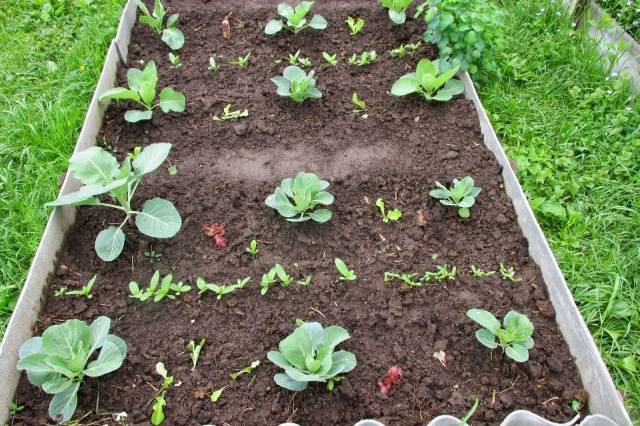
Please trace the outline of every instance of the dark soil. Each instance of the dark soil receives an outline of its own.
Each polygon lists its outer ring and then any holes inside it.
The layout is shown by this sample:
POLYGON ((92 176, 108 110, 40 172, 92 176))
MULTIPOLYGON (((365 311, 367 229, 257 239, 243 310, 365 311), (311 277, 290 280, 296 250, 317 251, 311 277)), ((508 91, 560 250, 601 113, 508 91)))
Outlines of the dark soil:
MULTIPOLYGON (((481 401, 472 421, 496 424, 514 409, 527 409, 558 422, 572 418, 571 400, 586 401, 573 360, 558 330, 540 271, 528 254, 527 245, 503 187, 500 166, 484 145, 473 104, 461 98, 445 103, 427 103, 418 98, 394 98, 387 93, 396 78, 414 68, 419 57, 435 57, 435 48, 422 46, 416 58, 391 59, 387 52, 400 44, 420 40, 420 24, 412 22, 397 28, 375 1, 325 1, 315 7, 329 21, 329 30, 264 36, 261 25, 274 16, 276 2, 238 2, 235 9, 221 1, 170 1, 171 12, 178 12, 187 43, 181 54, 183 67, 170 70, 165 45, 143 24, 134 26, 128 66, 139 66, 139 61, 154 59, 159 68, 159 88, 170 85, 186 93, 188 110, 182 114, 156 112, 151 122, 133 125, 123 121, 123 105, 110 107, 100 139, 121 158, 134 147, 165 140, 174 143, 169 162, 178 168, 176 177, 159 170, 143 183, 137 203, 158 195, 173 201, 184 218, 183 230, 173 239, 148 239, 129 226, 123 256, 111 263, 100 262, 93 249, 95 235, 107 224, 121 220, 118 212, 83 206, 62 250, 56 274, 50 278, 47 302, 36 332, 72 317, 89 321, 102 314, 114 319, 113 332, 126 340, 130 353, 121 369, 101 379, 86 379, 76 414, 86 423, 110 417, 104 413, 127 411, 130 424, 145 424, 150 416, 152 398, 162 380, 153 372, 156 362, 163 361, 179 383, 167 392, 166 425, 273 425, 289 420, 305 425, 350 425, 363 418, 376 418, 389 425, 421 425, 440 414, 464 415, 477 396, 481 401), (272 378, 277 369, 265 357, 292 330, 296 319, 342 325, 353 337, 340 346, 356 354, 358 365, 332 393, 318 383, 297 394, 278 388, 272 378), (331 182, 333 219, 325 224, 286 222, 263 203, 282 179, 303 170, 314 172, 331 182), (478 327, 464 315, 472 307, 488 309, 501 317, 512 308, 527 315, 535 323, 535 345, 528 362, 519 364, 478 344, 473 334, 478 327), (285 65, 273 61, 299 49, 312 60, 323 99, 298 105, 276 96, 270 77, 280 74, 285 65), (448 183, 469 174, 483 190, 467 221, 426 195, 436 180, 448 183), (156 269, 192 284, 194 290, 177 300, 143 304, 128 297, 128 281, 147 282, 156 269), (457 266, 460 272, 454 281, 433 282, 417 289, 382 280, 385 271, 422 273, 444 263, 457 266), (264 298, 259 293, 260 276, 278 261, 297 278, 313 273, 311 286, 273 287, 264 298), (211 294, 199 296, 195 288, 196 276, 211 282, 228 282, 251 275, 249 286, 219 301, 211 294), (477 279, 468 272, 471 264, 496 271, 500 262, 513 267, 522 281, 516 284, 495 275, 477 279), (98 273, 93 299, 52 296, 59 286, 77 287, 98 273), (203 223, 225 223, 230 245, 217 250, 202 232, 203 223), (402 383, 384 396, 376 384, 394 364, 405 370, 402 383), (404 212, 399 223, 384 224, 373 203, 378 196, 404 212), (381 62, 365 67, 348 66, 347 56, 364 50, 377 49, 381 62), (227 102, 251 112, 241 121, 214 122, 210 116, 220 114, 227 102), (342 257, 358 276, 357 282, 337 284, 333 258, 342 257), (184 344, 204 337, 208 340, 194 373, 184 344), (367 21, 362 33, 352 38, 343 22, 348 15, 363 17, 367 21), (254 373, 230 382, 229 373, 255 361, 262 361, 254 373), (351 95, 354 90, 368 103, 367 117, 352 112, 351 95), (219 22, 232 10, 233 39, 223 40, 219 22), (251 51, 251 65, 244 70, 228 64, 229 60, 251 51), (252 238, 259 240, 259 260, 255 263, 243 251, 252 238), (224 56, 219 73, 206 71, 211 52, 224 56), (340 64, 332 68, 321 59, 321 51, 339 52, 340 64), (227 386, 218 403, 209 402, 210 391, 227 386), (143 252, 152 249, 163 254, 153 265, 143 252), (432 356, 437 350, 446 352, 446 367, 432 356)), ((16 399, 26 407, 14 424, 45 424, 50 397, 23 378, 16 399)), ((126 69, 119 70, 119 81, 124 84, 126 69)))

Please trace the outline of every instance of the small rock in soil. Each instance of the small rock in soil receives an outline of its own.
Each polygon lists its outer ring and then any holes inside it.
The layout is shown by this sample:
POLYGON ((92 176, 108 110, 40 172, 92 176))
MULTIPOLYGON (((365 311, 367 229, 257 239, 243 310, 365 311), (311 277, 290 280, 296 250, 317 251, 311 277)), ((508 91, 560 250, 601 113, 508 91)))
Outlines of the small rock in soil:
POLYGON ((238 124, 233 127, 234 133, 238 136, 242 136, 246 135, 248 131, 248 127, 246 123, 242 123, 238 124))

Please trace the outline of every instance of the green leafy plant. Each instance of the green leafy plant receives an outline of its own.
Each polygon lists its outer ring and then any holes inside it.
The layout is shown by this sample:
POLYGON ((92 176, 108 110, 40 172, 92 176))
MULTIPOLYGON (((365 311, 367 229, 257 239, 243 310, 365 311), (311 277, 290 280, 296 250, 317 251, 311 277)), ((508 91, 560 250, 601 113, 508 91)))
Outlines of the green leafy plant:
POLYGON ((178 68, 182 66, 182 63, 179 55, 175 55, 174 53, 170 52, 168 55, 169 62, 171 63, 170 69, 171 68, 178 68))
POLYGON ((194 340, 189 341, 186 347, 188 353, 192 361, 193 366, 191 371, 194 371, 197 365, 199 359, 200 353, 206 342, 206 338, 202 338, 199 343, 196 344, 194 340))
POLYGON ((499 272, 503 280, 508 280, 514 283, 518 283, 518 282, 522 281, 522 279, 518 277, 515 276, 515 272, 514 267, 506 267, 501 261, 500 263, 499 272))
POLYGON ((306 1, 301 1, 294 7, 284 3, 279 4, 276 11, 281 18, 274 19, 268 22, 265 27, 265 34, 272 35, 278 33, 284 28, 288 29, 295 34, 308 27, 319 30, 324 30, 327 26, 327 21, 320 15, 314 14, 310 20, 305 19, 313 6, 314 2, 306 1))
POLYGON ((494 350, 498 346, 502 347, 507 356, 518 362, 524 362, 528 360, 529 356, 528 351, 534 346, 534 342, 532 338, 534 327, 530 320, 524 315, 512 310, 507 313, 503 320, 503 328, 493 314, 485 310, 477 309, 471 309, 467 312, 467 316, 482 326, 483 328, 476 331, 476 337, 481 344, 494 350))
POLYGON ((470 265, 470 270, 473 276, 476 277, 484 277, 489 276, 495 274, 495 271, 485 271, 479 268, 474 265, 470 265))
POLYGON ((259 251, 257 242, 254 238, 249 244, 245 250, 246 252, 250 254, 254 262, 257 261, 257 256, 259 251))
POLYGON ((174 381, 174 377, 169 375, 164 364, 161 362, 156 363, 156 371, 163 379, 161 390, 154 396, 154 402, 152 409, 151 423, 155 426, 159 425, 164 422, 165 418, 164 409, 166 405, 166 400, 165 398, 166 392, 174 381))
POLYGON ((210 56, 209 61, 208 70, 213 72, 217 72, 220 68, 220 64, 217 62, 215 53, 214 55, 210 56))
POLYGON ((54 395, 50 403, 48 412, 50 417, 57 422, 68 421, 74 414, 77 404, 77 393, 85 377, 99 377, 120 368, 127 353, 127 344, 119 337, 108 333, 112 320, 101 315, 89 325, 82 321, 73 319, 58 325, 51 326, 45 330, 41 337, 32 337, 22 344, 19 350, 18 370, 26 370, 29 381, 34 385, 41 387, 45 393, 54 395), (93 354, 99 349, 98 357, 89 362, 93 354))
POLYGON ((576 413, 580 413, 582 406, 581 402, 575 399, 571 401, 570 406, 573 412, 574 411, 576 413))
POLYGON ((159 261, 162 257, 163 253, 155 251, 155 250, 144 251, 144 256, 148 258, 149 262, 152 264, 159 261))
POLYGON ((173 275, 169 274, 163 277, 160 282, 160 271, 155 271, 146 289, 142 290, 137 282, 131 281, 129 284, 130 297, 138 300, 142 302, 152 299, 155 304, 165 298, 173 300, 177 297, 191 290, 191 287, 182 283, 182 281, 175 283, 171 280, 173 275))
POLYGON ((303 286, 307 286, 311 284, 313 276, 311 275, 305 275, 303 278, 297 281, 298 284, 303 286))
POLYGON ((210 396, 210 398, 211 402, 215 403, 219 400, 222 395, 223 392, 226 387, 227 386, 225 386, 221 388, 213 391, 210 396))
MULTIPOLYGON (((299 64, 304 67, 311 67, 312 64, 309 58, 301 57, 300 55, 301 51, 297 50, 295 54, 288 54, 288 57, 284 59, 284 60, 288 61, 291 65, 295 65, 299 64)), ((275 61, 278 64, 282 62, 282 59, 280 59, 275 61)))
POLYGON ((331 54, 328 52, 324 51, 323 50, 322 55, 326 62, 332 66, 334 66, 338 64, 337 54, 331 54))
POLYGON ((259 360, 255 360, 248 366, 244 368, 231 373, 230 374, 230 378, 235 381, 236 380, 238 376, 245 374, 251 374, 255 368, 256 368, 260 365, 260 361, 259 360))
POLYGON ((345 262, 339 258, 335 258, 334 262, 337 270, 341 274, 337 281, 353 281, 357 279, 357 275, 353 272, 355 271, 349 269, 345 262))
POLYGON ((251 277, 239 278, 235 284, 228 285, 216 284, 212 284, 208 283, 202 278, 198 277, 196 280, 196 284, 200 295, 207 291, 211 291, 217 295, 217 300, 220 300, 225 295, 235 292, 236 290, 244 288, 251 279, 251 277))
POLYGON ((415 53, 421 44, 421 40, 416 43, 410 44, 402 44, 398 47, 393 49, 389 52, 391 57, 397 58, 401 58, 409 54, 412 58, 415 53))
POLYGON ((112 261, 119 256, 124 246, 125 235, 121 228, 135 215, 135 225, 141 233, 156 238, 171 238, 180 230, 182 223, 181 217, 172 203, 161 198, 155 198, 145 201, 140 211, 132 208, 135 193, 144 177, 153 171, 165 161, 172 146, 168 143, 155 143, 147 146, 133 159, 133 155, 128 155, 120 166, 114 156, 103 149, 95 146, 75 154, 70 158, 69 167, 72 175, 84 184, 78 191, 61 195, 54 201, 47 203, 46 206, 79 205, 94 205, 108 207, 123 211, 127 215, 118 227, 110 226, 100 232, 95 240, 95 251, 103 261, 112 261), (108 194, 112 200, 120 205, 103 202, 97 197, 103 194, 108 194))
POLYGON ((124 116, 125 120, 132 123, 151 119, 153 114, 153 110, 158 107, 165 113, 172 112, 183 112, 185 108, 185 98, 183 94, 169 87, 164 88, 160 91, 158 102, 154 104, 156 97, 156 87, 158 79, 156 68, 154 61, 149 61, 144 70, 130 68, 127 73, 128 88, 121 87, 117 87, 107 90, 98 97, 99 101, 108 100, 129 100, 135 102, 146 109, 144 110, 127 110, 124 116))
POLYGON ((451 280, 455 280, 457 273, 457 266, 449 267, 448 264, 436 265, 436 270, 433 272, 429 271, 425 272, 422 278, 423 282, 428 282, 433 279, 439 282, 446 279, 451 280))
POLYGON ((383 222, 386 223, 398 221, 402 216, 402 212, 398 209, 394 209, 387 211, 385 209, 385 204, 383 198, 379 197, 376 201, 375 204, 381 212, 383 218, 383 222))
POLYGON ((468 426, 468 425, 467 421, 472 417, 476 410, 479 404, 479 402, 478 398, 475 398, 475 401, 462 419, 460 419, 460 423, 459 426, 468 426))
POLYGON ((412 287, 416 287, 422 285, 420 280, 416 280, 412 279, 418 274, 416 273, 400 273, 402 274, 391 272, 384 272, 384 281, 387 282, 394 280, 400 280, 412 287))
POLYGON ((475 200, 482 188, 474 186, 474 180, 469 175, 460 180, 453 178, 453 186, 448 189, 443 185, 436 181, 438 188, 429 192, 429 195, 439 200, 441 204, 448 206, 458 207, 458 215, 463 218, 468 218, 470 214, 469 208, 475 204, 475 200))
POLYGON ((358 96, 357 92, 354 91, 351 99, 352 103, 358 108, 353 111, 356 112, 362 112, 366 111, 367 107, 367 105, 365 101, 360 99, 358 96))
POLYGON ((276 272, 275 267, 272 267, 267 273, 263 274, 260 285, 261 287, 261 295, 264 296, 268 292, 269 288, 277 283, 276 276, 276 272))
POLYGON ((89 299, 93 298, 91 292, 97 278, 97 274, 90 279, 88 283, 79 290, 68 291, 66 286, 61 287, 58 291, 55 292, 55 296, 74 295, 85 297, 89 299))
POLYGON ((421 59, 418 64, 415 72, 405 74, 392 85, 391 92, 394 96, 403 96, 416 93, 422 95, 425 100, 447 101, 453 98, 453 96, 463 93, 464 89, 464 84, 459 80, 453 78, 458 71, 458 66, 452 67, 445 60, 437 59, 433 61, 426 59, 421 59))
POLYGON ((310 219, 320 223, 324 223, 330 219, 332 215, 331 211, 326 208, 315 209, 318 205, 327 206, 332 204, 334 200, 334 196, 325 190, 329 187, 329 183, 321 179, 313 173, 301 172, 294 178, 287 178, 283 179, 279 187, 276 188, 275 192, 267 197, 265 201, 266 205, 278 211, 278 213, 289 221, 296 222, 306 221, 310 219))
POLYGON ((15 402, 11 402, 9 406, 9 415, 13 417, 15 417, 20 411, 24 410, 25 406, 23 405, 19 405, 19 404, 15 402))
POLYGON ((370 51, 365 51, 360 54, 354 53, 348 60, 348 64, 353 65, 359 66, 363 66, 375 63, 378 59, 378 56, 375 50, 370 51))
POLYGON ((314 76, 314 71, 310 71, 307 75, 302 69, 297 66, 292 65, 285 68, 282 76, 275 76, 270 79, 277 87, 277 93, 279 96, 288 97, 295 102, 300 103, 307 99, 318 99, 322 97, 322 93, 315 87, 316 83, 314 76))
POLYGON ((336 346, 351 337, 344 328, 335 325, 324 328, 318 322, 305 322, 299 326, 287 337, 279 343, 279 351, 269 351, 266 357, 278 367, 284 369, 284 373, 279 373, 274 376, 275 382, 283 388, 294 391, 301 391, 307 388, 309 382, 327 382, 354 369, 356 365, 356 358, 354 354, 344 350, 334 351, 336 346))
POLYGON ((134 0, 142 13, 139 19, 139 21, 148 25, 156 34, 160 35, 163 42, 173 50, 178 50, 182 48, 185 40, 183 34, 175 25, 179 18, 179 14, 173 14, 167 18, 166 25, 164 24, 165 10, 160 0, 155 0, 154 10, 151 14, 145 4, 140 0, 134 0))
POLYGON ((287 286, 293 282, 293 277, 292 277, 286 273, 285 269, 280 264, 276 264, 273 268, 274 268, 277 276, 280 283, 283 287, 287 286))
POLYGON ((250 63, 250 59, 251 51, 244 56, 240 56, 235 60, 230 61, 230 64, 235 65, 241 68, 246 68, 250 63))
POLYGON ((390 19, 396 24, 400 25, 405 23, 406 19, 406 11, 408 7, 410 7, 414 0, 380 0, 381 5, 388 10, 388 14, 390 19))
POLYGON ((349 28, 352 36, 356 35, 361 31, 365 24, 365 20, 363 18, 359 18, 355 19, 353 17, 349 16, 348 16, 345 22, 349 28))
POLYGON ((223 114, 221 117, 213 115, 213 121, 224 121, 232 119, 238 119, 250 116, 249 115, 249 111, 248 109, 233 111, 231 112, 232 104, 228 104, 224 107, 223 114))

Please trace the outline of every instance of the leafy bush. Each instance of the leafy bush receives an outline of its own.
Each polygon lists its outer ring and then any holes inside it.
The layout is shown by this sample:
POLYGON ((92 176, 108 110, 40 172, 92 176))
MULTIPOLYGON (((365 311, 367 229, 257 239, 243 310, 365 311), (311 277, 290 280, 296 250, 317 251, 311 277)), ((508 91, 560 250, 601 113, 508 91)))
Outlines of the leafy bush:
POLYGON ((437 199, 439 199, 441 204, 449 206, 454 206, 459 208, 458 213, 461 217, 466 218, 470 216, 469 208, 475 204, 475 199, 481 191, 481 187, 475 187, 473 179, 469 176, 467 176, 460 180, 456 179, 453 180, 453 187, 448 189, 443 185, 436 181, 436 185, 440 188, 430 191, 429 195, 437 199))
POLYGON ((315 87, 316 81, 314 78, 314 71, 310 71, 307 75, 302 69, 297 66, 287 66, 283 72, 283 76, 275 76, 270 79, 277 87, 277 93, 279 96, 288 97, 295 102, 300 103, 307 99, 318 99, 322 97, 322 93, 315 87))
POLYGON ((277 13, 283 18, 270 20, 265 27, 265 33, 269 35, 275 34, 281 31, 283 27, 288 29, 296 34, 300 31, 308 27, 319 30, 327 28, 327 21, 320 15, 314 14, 310 21, 307 21, 306 16, 313 6, 314 2, 306 1, 300 1, 295 8, 286 3, 279 4, 277 8, 277 13))
POLYGON ((276 188, 275 192, 267 197, 265 201, 266 205, 277 210, 279 214, 288 219, 288 221, 297 222, 306 221, 310 219, 320 223, 324 223, 330 219, 332 215, 331 211, 325 208, 315 209, 319 205, 328 206, 332 204, 334 200, 334 196, 325 190, 329 187, 329 183, 321 179, 313 173, 301 172, 294 178, 287 178, 283 179, 279 187, 276 188))
POLYGON ((95 242, 96 253, 103 261, 112 261, 120 255, 124 246, 125 235, 122 229, 132 216, 135 216, 135 225, 143 234, 156 238, 171 238, 179 231, 182 224, 181 217, 171 202, 161 198, 154 198, 146 201, 140 210, 133 209, 132 203, 136 191, 145 176, 159 167, 165 160, 171 147, 170 143, 155 143, 149 145, 137 154, 129 154, 120 167, 116 158, 102 148, 95 146, 73 155, 69 161, 70 173, 84 184, 78 191, 59 196, 56 200, 45 204, 49 206, 76 205, 95 205, 109 207, 123 211, 127 215, 118 227, 110 226, 99 233, 95 242), (106 193, 116 204, 103 203, 98 197, 106 193))
POLYGON ((476 337, 481 344, 492 349, 501 346, 505 352, 507 356, 518 362, 524 362, 528 360, 529 356, 528 351, 534 346, 534 342, 532 338, 534 327, 530 320, 526 316, 515 311, 509 311, 505 316, 503 320, 503 328, 493 314, 485 310, 477 309, 471 309, 467 312, 467 316, 482 326, 483 328, 476 331, 476 337))
POLYGON ((391 89, 391 93, 396 96, 404 96, 410 94, 417 93, 423 96, 426 100, 447 101, 464 91, 464 84, 459 80, 453 78, 458 71, 459 66, 452 67, 449 63, 444 60, 437 59, 433 61, 426 59, 421 59, 418 64, 415 72, 409 73, 401 77, 393 85, 391 89))
POLYGON ((404 23, 406 19, 406 10, 413 2, 413 0, 380 0, 380 2, 384 8, 388 9, 388 14, 390 19, 396 24, 400 25, 404 23))
POLYGON ((54 395, 49 406, 49 416, 57 422, 68 421, 75 413, 77 402, 77 394, 85 376, 98 377, 120 368, 127 353, 127 345, 120 337, 108 334, 111 322, 109 318, 100 316, 89 325, 82 321, 73 319, 62 324, 51 326, 45 330, 41 337, 33 337, 22 344, 19 351, 18 370, 26 370, 29 381, 34 385, 39 386, 47 393, 54 395), (94 352, 100 348, 97 358, 88 363, 94 352))
POLYGON ((129 110, 125 113, 124 120, 134 123, 152 118, 153 110, 158 107, 165 113, 172 112, 183 112, 185 108, 185 98, 183 94, 167 86, 160 91, 158 104, 153 105, 156 98, 156 85, 158 80, 156 68, 154 61, 149 61, 144 70, 132 68, 128 70, 127 77, 129 88, 117 87, 107 90, 99 96, 99 101, 108 100, 130 100, 136 102, 147 109, 143 111, 137 110, 129 110))
POLYGON ((275 382, 283 388, 294 391, 301 391, 307 388, 309 382, 332 382, 337 375, 351 371, 356 365, 356 358, 354 354, 343 350, 334 352, 335 347, 351 337, 344 328, 337 326, 330 326, 324 329, 318 322, 305 322, 295 329, 293 333, 279 343, 279 351, 269 351, 266 357, 277 366, 284 369, 285 373, 279 373, 274 376, 275 382))
POLYGON ((480 70, 490 72, 497 70, 494 55, 501 50, 505 42, 502 30, 503 12, 491 0, 431 0, 419 6, 416 17, 423 13, 426 24, 426 30, 423 36, 425 42, 436 44, 441 58, 448 58, 463 71, 467 70, 473 75, 480 70))
POLYGON ((150 14, 145 4, 140 0, 134 0, 142 13, 138 20, 148 25, 156 34, 161 35, 161 40, 173 50, 178 50, 182 48, 185 40, 183 34, 175 25, 179 18, 179 14, 174 14, 169 17, 166 22, 166 26, 163 28, 165 14, 165 10, 160 0, 155 0, 154 11, 150 14))

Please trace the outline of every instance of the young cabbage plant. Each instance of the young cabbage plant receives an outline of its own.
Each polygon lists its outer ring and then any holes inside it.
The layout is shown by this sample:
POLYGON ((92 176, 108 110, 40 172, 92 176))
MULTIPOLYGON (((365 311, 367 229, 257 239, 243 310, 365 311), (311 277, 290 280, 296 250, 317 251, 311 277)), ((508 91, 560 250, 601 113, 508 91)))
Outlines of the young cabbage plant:
POLYGON ((132 68, 127 71, 128 88, 118 87, 113 88, 106 91, 99 96, 99 101, 108 100, 129 100, 135 102, 145 108, 145 110, 127 110, 124 116, 125 120, 132 123, 151 119, 153 114, 153 110, 158 107, 165 113, 172 112, 183 112, 185 108, 185 98, 183 94, 169 87, 164 88, 160 91, 158 102, 154 104, 156 97, 156 87, 158 79, 156 68, 154 61, 149 61, 144 70, 132 68))
POLYGON ((179 14, 174 14, 169 17, 166 22, 166 26, 164 26, 165 9, 160 0, 156 0, 155 3, 153 13, 150 14, 148 9, 142 0, 134 0, 142 13, 138 20, 148 25, 156 34, 160 35, 163 42, 173 50, 180 50, 184 45, 184 35, 175 25, 179 18, 179 14))
POLYGON ((85 377, 99 377, 120 368, 127 353, 127 344, 119 337, 108 333, 112 320, 101 315, 89 325, 82 321, 73 319, 62 324, 51 326, 45 330, 41 337, 33 337, 22 344, 19 351, 18 370, 26 370, 28 379, 33 385, 40 386, 46 393, 54 395, 50 403, 48 413, 55 422, 66 422, 72 417, 76 409, 78 391, 85 377), (98 350, 100 350, 96 358, 91 357, 98 350))
POLYGON ((390 19, 396 24, 400 25, 405 23, 406 19, 406 11, 408 7, 410 7, 414 0, 380 0, 381 5, 388 10, 388 14, 390 19))
POLYGON ((269 351, 266 357, 278 367, 284 369, 284 373, 279 373, 274 376, 274 380, 279 386, 292 391, 301 391, 307 388, 309 382, 331 382, 338 376, 353 370, 356 365, 356 358, 354 354, 345 350, 334 351, 336 346, 351 337, 344 328, 335 325, 324 328, 318 322, 305 322, 298 327, 287 337, 279 343, 279 351, 269 351))
POLYGON ((301 172, 294 178, 287 178, 283 179, 279 187, 276 188, 275 192, 267 197, 265 201, 266 205, 278 211, 278 213, 289 221, 296 222, 306 221, 310 219, 320 223, 324 223, 330 219, 332 215, 331 211, 326 208, 315 209, 318 205, 327 206, 332 204, 334 200, 334 196, 325 190, 330 186, 328 182, 320 179, 318 176, 312 173, 301 172))
POLYGON ((329 65, 333 66, 337 65, 338 61, 337 57, 337 53, 332 54, 328 52, 324 51, 323 50, 322 55, 325 60, 329 65))
POLYGON ((384 223, 395 222, 399 220, 402 216, 402 212, 398 209, 394 209, 386 211, 385 208, 385 204, 383 198, 379 197, 381 198, 377 198, 375 205, 378 207, 381 212, 384 223))
POLYGON ((468 218, 470 214, 469 208, 475 204, 475 200, 482 188, 474 186, 474 181, 469 175, 460 180, 456 179, 453 180, 453 186, 448 188, 436 181, 438 188, 429 192, 430 196, 440 200, 441 204, 448 206, 458 207, 458 215, 463 218, 468 218))
POLYGON ((353 281, 357 279, 357 276, 352 269, 351 271, 343 260, 339 258, 335 258, 334 262, 337 269, 341 276, 338 279, 338 281, 353 281))
POLYGON ((282 76, 271 77, 271 81, 277 86, 277 93, 279 96, 288 97, 298 104, 307 99, 318 99, 322 97, 322 93, 315 87, 316 83, 313 70, 307 74, 300 67, 291 65, 285 68, 282 76))
POLYGON ((268 22, 265 27, 265 34, 272 35, 277 33, 286 28, 295 34, 308 27, 319 30, 324 30, 327 26, 327 21, 320 15, 314 14, 311 20, 307 20, 306 16, 310 11, 315 2, 301 1, 294 8, 286 3, 279 4, 276 11, 281 18, 274 19, 268 22))
POLYGON ((534 342, 532 338, 534 327, 530 320, 526 316, 515 311, 509 311, 505 316, 503 320, 503 328, 493 314, 485 310, 477 309, 471 309, 467 312, 467 316, 482 326, 483 328, 476 331, 476 338, 484 346, 494 349, 499 346, 502 347, 507 356, 518 362, 524 362, 528 360, 529 356, 529 350, 534 347, 534 342))
POLYGON ((129 154, 120 166, 115 157, 100 147, 95 146, 75 154, 70 159, 69 168, 73 176, 84 184, 77 192, 61 195, 54 201, 47 203, 46 206, 79 205, 94 205, 108 207, 123 211, 126 216, 118 227, 110 226, 99 233, 95 242, 95 251, 103 261, 112 261, 120 255, 124 247, 125 235, 121 228, 135 215, 135 225, 143 234, 156 238, 171 238, 180 230, 182 223, 181 217, 171 202, 161 198, 155 198, 145 201, 140 210, 133 208, 134 195, 144 177, 159 167, 165 161, 171 148, 170 143, 155 143, 147 146, 136 155, 129 154), (116 204, 104 203, 98 197, 106 193, 116 204))
POLYGON ((356 35, 361 31, 365 24, 365 20, 362 18, 358 18, 356 19, 350 16, 348 16, 345 22, 349 28, 352 36, 356 35))
POLYGON ((152 299, 155 304, 165 298, 173 300, 177 297, 191 290, 191 287, 182 283, 182 281, 175 283, 172 280, 172 274, 167 274, 160 282, 160 272, 156 270, 150 281, 149 285, 145 290, 141 289, 138 283, 134 281, 129 282, 130 297, 138 300, 142 302, 152 299))
POLYGON ((348 64, 353 65, 359 66, 363 66, 375 63, 378 59, 378 56, 375 50, 370 51, 366 51, 362 52, 359 56, 355 53, 348 59, 348 64))
POLYGON ((236 290, 244 288, 246 284, 250 281, 251 277, 246 277, 241 279, 237 279, 236 283, 231 285, 213 284, 208 283, 202 278, 198 277, 196 281, 197 286, 199 290, 199 294, 202 294, 207 291, 211 291, 217 295, 217 300, 221 300, 223 296, 235 292, 236 290))
POLYGON ((459 80, 453 78, 458 71, 458 66, 452 67, 449 63, 444 60, 438 59, 431 61, 427 59, 421 59, 418 64, 415 72, 409 73, 401 77, 392 86, 391 93, 396 96, 403 96, 416 93, 420 94, 428 101, 432 100, 439 101, 447 101, 453 98, 453 96, 463 93, 464 89, 464 84, 459 80))

